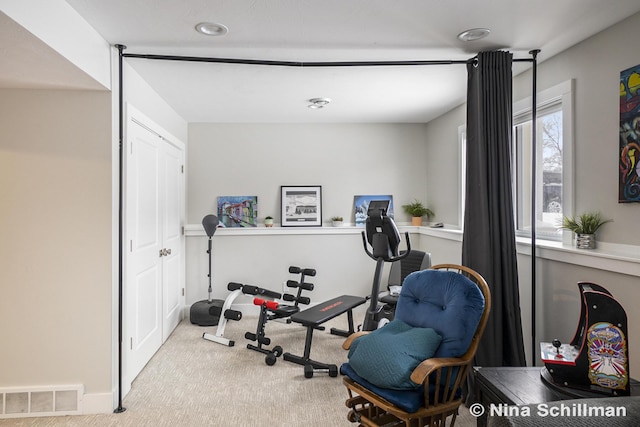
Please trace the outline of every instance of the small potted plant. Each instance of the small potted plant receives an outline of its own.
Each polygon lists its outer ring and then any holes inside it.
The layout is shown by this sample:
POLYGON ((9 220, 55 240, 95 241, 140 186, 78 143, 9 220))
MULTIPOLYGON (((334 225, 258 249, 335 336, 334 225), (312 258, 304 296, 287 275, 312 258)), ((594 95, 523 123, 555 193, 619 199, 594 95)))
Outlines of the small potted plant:
POLYGON ((561 228, 569 230, 576 234, 576 247, 580 249, 594 249, 596 245, 596 241, 595 234, 600 227, 605 224, 612 221, 611 219, 604 219, 599 212, 588 212, 579 215, 578 217, 563 217, 563 220, 561 228))
POLYGON ((343 217, 341 216, 334 216, 330 219, 332 220, 332 225, 335 227, 339 227, 343 225, 343 217))
POLYGON ((265 227, 273 227, 274 221, 273 217, 270 216, 266 216, 264 221, 265 227))
POLYGON ((422 223, 422 217, 425 216, 428 218, 434 215, 433 211, 426 207, 422 202, 417 199, 416 198, 413 202, 402 206, 405 212, 412 217, 412 225, 416 226, 420 226, 422 223))

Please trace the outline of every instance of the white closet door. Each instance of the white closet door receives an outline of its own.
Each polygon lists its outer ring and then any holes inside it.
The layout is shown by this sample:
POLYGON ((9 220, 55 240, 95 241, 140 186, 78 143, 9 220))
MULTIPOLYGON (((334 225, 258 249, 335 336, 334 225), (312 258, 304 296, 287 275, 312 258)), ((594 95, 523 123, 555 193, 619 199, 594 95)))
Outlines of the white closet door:
POLYGON ((181 310, 184 298, 182 292, 184 287, 183 268, 183 239, 182 235, 183 177, 183 158, 184 152, 170 143, 165 143, 163 149, 163 173, 161 178, 163 190, 164 208, 164 215, 162 223, 164 247, 168 252, 163 258, 163 339, 163 343, 175 328, 181 319, 181 310))
POLYGON ((124 295, 124 354, 123 367, 126 379, 123 383, 123 394, 127 393, 132 382, 172 332, 182 318, 184 303, 184 237, 182 231, 184 216, 184 145, 131 106, 127 106, 126 161, 126 247, 124 295))
POLYGON ((161 228, 163 199, 161 190, 162 146, 163 141, 157 136, 134 121, 129 121, 127 129, 128 148, 127 189, 127 234, 129 245, 127 259, 127 276, 124 293, 126 310, 125 314, 128 342, 123 343, 128 350, 127 365, 127 378, 132 381, 160 347, 163 341, 162 312, 162 290, 163 272, 160 252, 163 248, 162 227, 161 228))

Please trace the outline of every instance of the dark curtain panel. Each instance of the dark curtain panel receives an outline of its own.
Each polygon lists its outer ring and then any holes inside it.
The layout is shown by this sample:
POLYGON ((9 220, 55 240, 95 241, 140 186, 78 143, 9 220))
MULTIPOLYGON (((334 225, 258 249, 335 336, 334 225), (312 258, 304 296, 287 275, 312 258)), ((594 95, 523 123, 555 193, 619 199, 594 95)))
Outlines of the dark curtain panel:
POLYGON ((520 310, 512 194, 511 156, 512 122, 512 53, 496 51, 479 53, 476 62, 468 64, 466 194, 462 256, 462 264, 476 270, 486 279, 491 291, 492 309, 487 326, 477 352, 475 366, 525 366, 525 361, 520 310))

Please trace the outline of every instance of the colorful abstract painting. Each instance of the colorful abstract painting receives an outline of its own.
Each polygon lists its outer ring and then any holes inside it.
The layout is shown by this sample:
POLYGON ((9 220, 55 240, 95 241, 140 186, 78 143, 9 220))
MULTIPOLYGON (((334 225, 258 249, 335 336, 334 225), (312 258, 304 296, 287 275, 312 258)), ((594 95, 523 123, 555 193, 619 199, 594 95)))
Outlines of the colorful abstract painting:
POLYGON ((619 164, 619 203, 640 202, 640 77, 640 65, 631 68, 621 72, 620 79, 620 141, 619 164))
POLYGON ((218 204, 218 215, 221 226, 228 227, 257 227, 258 207, 257 200, 257 196, 221 196, 217 198, 218 204))

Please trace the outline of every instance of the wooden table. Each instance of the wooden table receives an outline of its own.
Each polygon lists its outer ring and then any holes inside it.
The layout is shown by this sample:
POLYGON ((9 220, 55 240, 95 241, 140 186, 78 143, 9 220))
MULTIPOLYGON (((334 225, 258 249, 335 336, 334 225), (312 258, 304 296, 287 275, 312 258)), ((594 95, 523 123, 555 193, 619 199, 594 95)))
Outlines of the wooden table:
MULTIPOLYGON (((582 398, 605 397, 604 395, 549 386, 541 377, 542 367, 474 367, 474 371, 476 401, 488 409, 491 404, 523 405, 582 398)), ((640 395, 640 382, 631 379, 631 396, 640 395)), ((484 414, 476 419, 478 427, 486 427, 488 410, 485 410, 484 414)))

